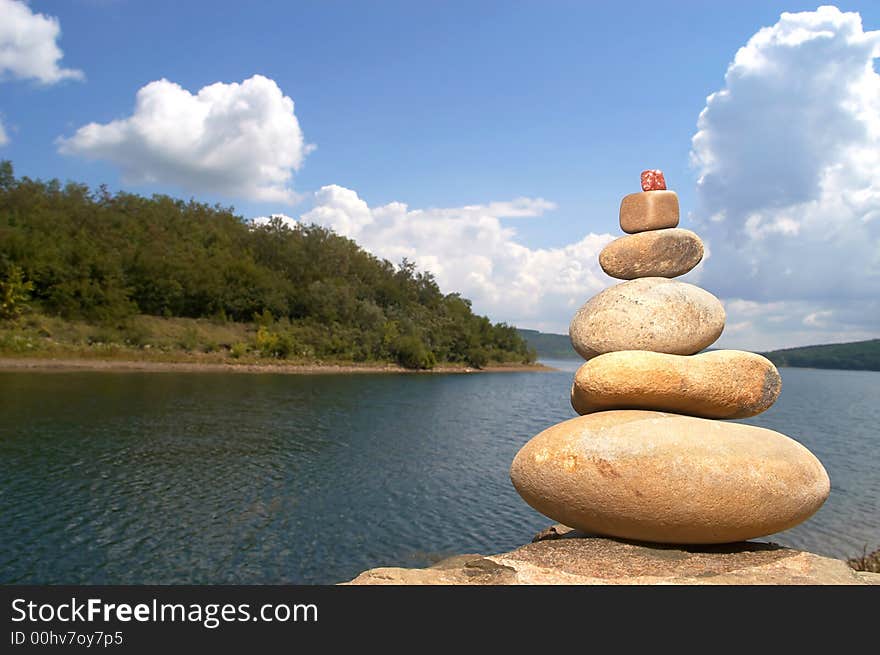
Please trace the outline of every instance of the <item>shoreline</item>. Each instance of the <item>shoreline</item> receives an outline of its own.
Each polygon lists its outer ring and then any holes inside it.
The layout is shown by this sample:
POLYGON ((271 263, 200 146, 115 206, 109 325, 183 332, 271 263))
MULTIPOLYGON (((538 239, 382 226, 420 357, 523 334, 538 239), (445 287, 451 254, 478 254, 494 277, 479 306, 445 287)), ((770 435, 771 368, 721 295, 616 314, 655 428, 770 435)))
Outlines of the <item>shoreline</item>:
POLYGON ((348 364, 314 363, 310 364, 272 363, 187 362, 91 359, 87 358, 48 358, 0 357, 0 371, 62 372, 79 371, 146 372, 174 372, 178 373, 197 372, 295 374, 307 375, 326 374, 456 374, 510 372, 552 372, 560 370, 543 364, 506 364, 488 365, 481 369, 463 366, 442 365, 430 370, 419 370, 407 369, 395 364, 348 364))

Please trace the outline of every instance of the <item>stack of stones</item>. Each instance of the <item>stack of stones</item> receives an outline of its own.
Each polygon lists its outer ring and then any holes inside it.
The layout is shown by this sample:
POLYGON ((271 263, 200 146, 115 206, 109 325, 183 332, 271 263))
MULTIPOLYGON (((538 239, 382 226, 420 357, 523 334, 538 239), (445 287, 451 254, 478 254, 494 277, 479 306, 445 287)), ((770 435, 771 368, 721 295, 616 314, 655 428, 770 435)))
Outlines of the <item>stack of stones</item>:
POLYGON ((785 530, 807 519, 825 502, 830 490, 829 478, 820 461, 802 445, 781 433, 758 427, 719 420, 751 417, 768 409, 780 395, 781 379, 772 362, 756 354, 733 350, 702 351, 718 339, 725 325, 725 312, 718 298, 696 286, 671 279, 691 271, 703 258, 703 243, 695 233, 679 228, 678 195, 667 189, 661 171, 642 172, 642 192, 624 196, 620 208, 620 227, 629 234, 609 243, 598 257, 602 267, 611 277, 626 280, 599 293, 582 306, 570 324, 571 344, 586 361, 576 373, 571 393, 571 405, 580 416, 550 427, 530 440, 516 455, 509 474, 516 489, 528 504, 556 521, 588 533, 659 543, 700 544, 736 542, 785 530))

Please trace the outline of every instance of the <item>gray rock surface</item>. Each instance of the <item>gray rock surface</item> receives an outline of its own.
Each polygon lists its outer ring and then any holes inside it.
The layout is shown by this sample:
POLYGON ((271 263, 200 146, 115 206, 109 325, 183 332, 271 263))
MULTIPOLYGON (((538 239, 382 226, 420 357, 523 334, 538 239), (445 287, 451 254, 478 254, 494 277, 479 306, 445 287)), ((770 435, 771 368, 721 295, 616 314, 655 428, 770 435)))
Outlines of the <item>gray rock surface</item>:
POLYGON ((506 553, 486 556, 464 555, 448 559, 426 569, 378 568, 365 571, 347 584, 362 585, 511 585, 517 584, 608 585, 849 585, 880 584, 880 574, 853 571, 844 561, 762 542, 747 542, 717 546, 689 547, 652 544, 589 536, 560 525, 544 531, 549 536, 506 553))

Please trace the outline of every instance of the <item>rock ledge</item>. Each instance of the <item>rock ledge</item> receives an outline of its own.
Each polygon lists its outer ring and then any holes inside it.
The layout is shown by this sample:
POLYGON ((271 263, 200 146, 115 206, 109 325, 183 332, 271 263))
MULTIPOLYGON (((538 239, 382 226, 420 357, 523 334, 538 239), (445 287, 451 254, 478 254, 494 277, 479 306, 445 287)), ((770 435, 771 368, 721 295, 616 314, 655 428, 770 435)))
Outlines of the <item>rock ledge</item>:
POLYGON ((507 553, 495 555, 461 555, 450 558, 424 569, 378 568, 365 571, 347 584, 360 585, 503 585, 526 584, 553 585, 843 585, 880 584, 880 574, 853 571, 844 561, 757 541, 710 546, 676 546, 635 542, 587 535, 558 524, 538 534, 533 542, 507 553))

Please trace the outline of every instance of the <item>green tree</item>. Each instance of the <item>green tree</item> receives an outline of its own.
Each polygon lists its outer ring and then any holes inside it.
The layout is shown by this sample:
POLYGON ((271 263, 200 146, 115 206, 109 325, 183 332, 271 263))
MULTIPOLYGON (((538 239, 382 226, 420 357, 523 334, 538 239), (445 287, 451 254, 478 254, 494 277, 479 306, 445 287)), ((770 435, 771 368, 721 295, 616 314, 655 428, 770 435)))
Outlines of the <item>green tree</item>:
POLYGON ((394 349, 397 362, 403 367, 411 369, 432 369, 436 364, 436 360, 432 352, 426 348, 424 344, 416 337, 412 336, 404 336, 399 339, 395 345, 394 349))
POLYGON ((24 279, 22 269, 15 265, 10 265, 7 270, 5 276, 0 282, 0 319, 13 319, 19 316, 27 307, 27 302, 33 289, 33 283, 24 279))
POLYGON ((489 361, 489 355, 486 349, 482 348, 470 348, 466 355, 466 360, 469 365, 474 367, 480 369, 487 365, 489 361))
POLYGON ((230 208, 157 195, 148 198, 124 192, 112 193, 103 186, 94 191, 81 184, 16 178, 10 162, 0 162, 0 275, 16 265, 27 288, 7 280, 4 288, 18 288, 14 302, 19 305, 23 288, 32 306, 42 312, 99 323, 126 321, 133 314, 254 322, 267 328, 252 350, 271 357, 303 356, 339 359, 397 361, 415 368, 428 368, 439 362, 527 361, 530 354, 515 329, 474 314, 470 302, 454 293, 443 295, 433 275, 405 259, 398 265, 367 253, 354 242, 320 226, 272 220, 262 226, 245 221, 230 208))

